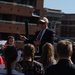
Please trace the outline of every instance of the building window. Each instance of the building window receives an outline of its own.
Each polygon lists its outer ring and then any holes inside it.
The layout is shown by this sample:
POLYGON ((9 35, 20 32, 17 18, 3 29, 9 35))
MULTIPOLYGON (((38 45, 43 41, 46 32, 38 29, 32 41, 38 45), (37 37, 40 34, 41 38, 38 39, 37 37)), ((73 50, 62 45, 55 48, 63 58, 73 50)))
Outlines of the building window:
POLYGON ((56 25, 55 21, 52 21, 51 24, 51 29, 55 29, 56 25))
POLYGON ((4 20, 11 21, 12 19, 12 15, 2 14, 0 14, 0 20, 4 20))
POLYGON ((67 25, 68 23, 68 21, 62 21, 62 25, 63 24, 67 25))
POLYGON ((30 5, 30 1, 32 0, 17 0, 17 3, 23 4, 30 5))
POLYGON ((2 20, 2 15, 0 13, 0 20, 2 20))
POLYGON ((16 16, 16 21, 19 22, 25 22, 25 17, 21 16, 16 16))
POLYGON ((30 1, 30 0, 26 0, 28 6, 29 5, 31 4, 30 1))
POLYGON ((36 0, 17 0, 17 3, 28 5, 30 5, 36 7, 36 0))
POLYGON ((21 3, 21 0, 17 0, 17 3, 21 3))
POLYGON ((32 0, 32 4, 31 5, 35 7, 36 7, 36 0, 32 0))
POLYGON ((1 1, 12 2, 14 1, 12 0, 0 0, 1 1))

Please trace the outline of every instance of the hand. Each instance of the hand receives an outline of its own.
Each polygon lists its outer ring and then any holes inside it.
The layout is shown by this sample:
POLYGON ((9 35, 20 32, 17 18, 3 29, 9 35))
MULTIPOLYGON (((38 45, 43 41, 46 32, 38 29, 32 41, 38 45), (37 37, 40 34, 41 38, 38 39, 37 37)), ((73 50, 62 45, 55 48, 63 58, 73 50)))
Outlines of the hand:
POLYGON ((28 40, 28 38, 22 35, 18 32, 18 36, 19 35, 21 40, 26 41, 24 40, 28 40))
POLYGON ((41 45, 40 44, 40 40, 35 40, 37 41, 34 41, 35 46, 41 45))
POLYGON ((24 41, 27 40, 27 37, 26 37, 22 35, 20 35, 20 39, 24 41))

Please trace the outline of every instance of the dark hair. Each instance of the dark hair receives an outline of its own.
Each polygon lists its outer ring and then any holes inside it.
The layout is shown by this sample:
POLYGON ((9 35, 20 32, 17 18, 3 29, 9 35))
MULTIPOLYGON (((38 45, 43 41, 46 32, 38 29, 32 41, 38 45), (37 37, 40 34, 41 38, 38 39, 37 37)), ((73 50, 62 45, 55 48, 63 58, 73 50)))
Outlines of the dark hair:
POLYGON ((35 48, 34 45, 30 44, 26 44, 24 47, 23 53, 24 51, 24 55, 23 58, 24 56, 23 65, 23 72, 25 72, 25 64, 26 66, 25 62, 26 60, 24 59, 30 57, 32 59, 31 63, 31 67, 33 67, 33 61, 35 52, 35 48))
POLYGON ((24 47, 23 53, 24 51, 24 57, 32 57, 33 58, 34 57, 35 49, 34 45, 30 44, 26 44, 24 47))
POLYGON ((9 37, 8 35, 7 42, 9 45, 9 39, 14 39, 14 37, 10 35, 9 37))
POLYGON ((11 63, 15 61, 16 60, 18 55, 17 56, 17 51, 15 47, 13 46, 6 46, 8 47, 4 49, 4 53, 3 53, 6 63, 7 75, 12 75, 12 71, 11 73, 12 70, 11 67, 11 63))

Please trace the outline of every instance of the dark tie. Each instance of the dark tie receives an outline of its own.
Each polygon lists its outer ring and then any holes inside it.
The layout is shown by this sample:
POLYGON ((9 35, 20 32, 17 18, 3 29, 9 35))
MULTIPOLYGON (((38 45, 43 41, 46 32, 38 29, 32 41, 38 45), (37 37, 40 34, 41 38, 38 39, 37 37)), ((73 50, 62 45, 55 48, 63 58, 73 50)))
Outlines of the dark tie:
POLYGON ((40 39, 42 35, 43 30, 41 30, 38 35, 37 38, 37 40, 41 40, 40 39))

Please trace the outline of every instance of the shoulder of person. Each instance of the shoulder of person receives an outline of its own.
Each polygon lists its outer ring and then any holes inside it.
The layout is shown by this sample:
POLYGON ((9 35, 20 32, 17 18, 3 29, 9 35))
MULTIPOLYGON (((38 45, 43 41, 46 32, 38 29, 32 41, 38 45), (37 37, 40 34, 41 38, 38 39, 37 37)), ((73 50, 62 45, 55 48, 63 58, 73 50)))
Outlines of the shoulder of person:
POLYGON ((43 65, 39 62, 35 60, 33 61, 34 63, 35 64, 39 66, 41 66, 43 65))
POLYGON ((75 64, 73 63, 72 62, 71 67, 73 67, 74 71, 75 69, 75 64))
POLYGON ((57 70, 56 66, 58 65, 54 64, 56 65, 52 65, 46 68, 45 73, 47 73, 55 70, 56 68, 57 70))
POLYGON ((35 61, 33 61, 36 67, 35 69, 38 74, 39 75, 39 74, 44 75, 45 71, 43 66, 40 62, 33 60, 35 61))
POLYGON ((26 75, 24 74, 19 72, 14 69, 13 71, 12 69, 12 73, 15 75, 26 75))
POLYGON ((56 33, 54 31, 48 28, 45 30, 51 33, 56 33))
MULTIPOLYGON (((15 70, 12 70, 12 74, 15 75, 26 75, 15 70)), ((5 69, 1 70, 0 71, 0 75, 5 75, 7 72, 7 70, 5 69)))
POLYGON ((34 33, 38 33, 42 30, 39 30, 34 33))
POLYGON ((0 69, 0 75, 2 75, 6 74, 6 70, 4 69, 0 69))

